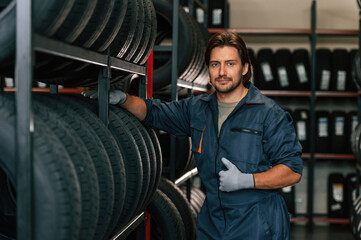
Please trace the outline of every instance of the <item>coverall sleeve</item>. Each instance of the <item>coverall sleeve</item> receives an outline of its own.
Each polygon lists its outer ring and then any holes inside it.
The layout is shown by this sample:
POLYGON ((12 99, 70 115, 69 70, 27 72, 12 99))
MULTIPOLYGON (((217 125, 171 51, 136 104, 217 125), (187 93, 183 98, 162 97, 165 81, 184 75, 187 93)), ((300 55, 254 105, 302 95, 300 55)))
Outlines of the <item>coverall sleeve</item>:
POLYGON ((292 170, 297 173, 302 174, 303 166, 303 161, 301 157, 302 152, 302 148, 300 143, 296 135, 295 130, 293 125, 293 121, 289 113, 279 108, 274 111, 269 117, 265 125, 264 135, 263 142, 264 151, 266 152, 267 156, 270 161, 272 166, 283 164, 287 166, 292 170))
POLYGON ((147 113, 145 118, 142 123, 147 126, 157 129, 160 129, 174 135, 190 135, 190 127, 189 120, 188 107, 190 99, 185 99, 178 101, 166 102, 162 102, 158 99, 146 99, 145 101, 147 108, 147 113))

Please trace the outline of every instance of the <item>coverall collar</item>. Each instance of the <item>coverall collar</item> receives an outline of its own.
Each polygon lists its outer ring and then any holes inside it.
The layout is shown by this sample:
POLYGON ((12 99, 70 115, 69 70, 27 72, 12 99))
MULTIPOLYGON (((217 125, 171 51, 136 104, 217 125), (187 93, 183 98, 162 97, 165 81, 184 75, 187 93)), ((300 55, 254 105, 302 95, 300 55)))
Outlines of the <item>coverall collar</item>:
MULTIPOLYGON (((254 85, 254 84, 250 82, 246 84, 245 83, 245 87, 249 89, 247 94, 245 97, 246 103, 244 104, 264 104, 264 99, 260 96, 262 96, 259 91, 254 85)), ((214 93, 202 97, 201 100, 208 102, 214 101, 216 102, 217 100, 215 91, 214 93)))

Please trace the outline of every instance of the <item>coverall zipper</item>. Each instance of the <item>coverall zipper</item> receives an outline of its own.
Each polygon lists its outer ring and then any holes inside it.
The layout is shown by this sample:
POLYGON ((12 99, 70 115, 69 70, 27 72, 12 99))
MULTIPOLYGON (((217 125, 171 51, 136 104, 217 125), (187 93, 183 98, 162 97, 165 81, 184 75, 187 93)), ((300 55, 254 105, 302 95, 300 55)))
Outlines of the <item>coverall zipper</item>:
MULTIPOLYGON (((239 103, 227 117, 223 123, 218 135, 218 112, 210 103, 210 106, 212 113, 214 123, 215 131, 217 135, 217 151, 214 163, 215 168, 214 169, 216 177, 218 174, 216 170, 217 170, 217 161, 219 153, 219 139, 221 135, 222 130, 225 122, 244 104, 242 102, 240 105, 239 103)), ((217 190, 220 208, 222 211, 225 222, 225 225, 223 226, 226 226, 226 221, 227 221, 226 217, 225 212, 222 206, 222 201, 220 195, 220 191, 218 187, 219 185, 219 179, 217 176, 217 190)))

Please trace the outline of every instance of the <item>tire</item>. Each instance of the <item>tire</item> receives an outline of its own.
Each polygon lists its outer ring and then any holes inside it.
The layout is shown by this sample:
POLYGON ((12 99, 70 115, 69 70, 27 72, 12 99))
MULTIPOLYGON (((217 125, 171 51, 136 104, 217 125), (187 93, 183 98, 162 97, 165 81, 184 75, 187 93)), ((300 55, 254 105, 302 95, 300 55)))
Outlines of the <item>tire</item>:
POLYGON ((170 199, 174 204, 178 210, 181 216, 183 224, 184 224, 186 239, 189 240, 194 240, 196 236, 196 223, 194 218, 194 214, 192 212, 192 207, 184 195, 184 194, 181 189, 177 187, 174 183, 169 180, 165 178, 161 178, 161 180, 158 188, 170 198, 170 199))
POLYGON ((151 216, 151 239, 163 239, 182 240, 186 239, 184 228, 181 217, 177 209, 170 199, 163 192, 158 189, 154 195, 152 200, 149 206, 148 205, 148 210, 151 216))
MULTIPOLYGON (((33 26, 35 32, 42 34, 46 36, 51 37, 54 33, 62 24, 68 15, 74 4, 75 0, 68 0, 60 1, 54 0, 44 1, 36 0, 33 4, 34 11, 33 26)), ((14 64, 15 45, 16 37, 15 39, 16 23, 16 2, 17 1, 13 0, 1 11, 0 16, 0 31, 2 34, 0 40, 0 61, 2 68, 6 69, 8 67, 14 64)), ((10 70, 13 72, 13 69, 10 70)))
POLYGON ((94 235, 94 239, 100 239, 105 234, 111 219, 110 219, 112 212, 114 201, 114 180, 109 158, 104 148, 103 144, 95 132, 88 123, 81 118, 76 112, 64 105, 38 94, 34 94, 33 99, 43 103, 55 112, 60 119, 65 122, 78 134, 89 153, 95 167, 98 179, 100 200, 98 220, 94 235))
POLYGON ((107 127, 103 123, 95 114, 85 107, 74 98, 68 95, 54 95, 56 96, 47 95, 56 101, 60 104, 64 104, 68 108, 73 110, 88 123, 96 133, 99 138, 102 142, 109 158, 112 170, 114 182, 114 205, 112 211, 111 219, 105 235, 109 235, 115 227, 118 220, 119 220, 121 211, 122 211, 125 199, 126 193, 126 177, 125 168, 122 155, 116 141, 107 127))
POLYGON ((126 61, 130 61, 133 56, 135 55, 136 51, 140 45, 142 38, 145 25, 145 22, 146 6, 144 6, 144 1, 142 0, 137 0, 137 12, 138 14, 136 26, 133 39, 129 47, 122 58, 126 61))
POLYGON ((52 109, 42 104, 41 102, 34 100, 33 103, 33 113, 48 125, 49 127, 61 142, 69 155, 77 173, 80 186, 81 200, 82 207, 81 210, 81 224, 80 228, 79 239, 90 239, 94 236, 99 214, 99 189, 95 166, 91 160, 90 154, 77 134, 66 122, 62 121, 52 109))
POLYGON ((149 201, 145 204, 148 205, 157 189, 161 178, 162 170, 162 166, 163 162, 162 157, 162 152, 160 144, 158 138, 154 129, 150 128, 146 128, 149 135, 153 144, 155 150, 156 160, 156 172, 154 177, 155 179, 155 183, 153 188, 149 197, 149 201))
POLYGON ((135 116, 126 110, 121 108, 118 108, 122 111, 128 116, 131 121, 135 124, 144 140, 147 150, 148 150, 149 160, 150 169, 148 189, 143 202, 138 210, 143 211, 146 207, 146 206, 149 202, 154 192, 157 188, 157 186, 158 182, 156 182, 157 172, 157 162, 155 149, 151 138, 148 133, 148 132, 145 128, 135 116))
POLYGON ((136 212, 138 212, 140 208, 144 203, 146 199, 147 194, 150 182, 151 175, 150 164, 150 159, 148 150, 143 137, 139 129, 140 126, 135 124, 133 119, 130 118, 120 107, 110 106, 110 111, 115 114, 120 122, 126 126, 131 133, 137 145, 141 157, 143 173, 143 180, 139 202, 137 204, 136 208, 136 212))
MULTIPOLYGON (((178 69, 180 74, 184 72, 188 65, 192 57, 192 52, 188 49, 194 49, 193 45, 195 41, 194 36, 189 30, 189 24, 187 14, 180 6, 179 11, 179 30, 178 63, 179 64, 178 69)), ((171 36, 173 8, 172 2, 167 0, 154 0, 153 3, 156 11, 157 17, 157 31, 163 31, 166 33, 163 37, 169 37, 171 36)), ((154 80, 153 85, 155 90, 164 87, 170 83, 171 69, 171 57, 167 56, 165 62, 154 61, 154 80)), ((164 39, 160 38, 156 38, 156 43, 159 44, 164 39)))
MULTIPOLYGON (((137 206, 141 196, 141 192, 143 181, 143 168, 139 150, 133 136, 124 123, 118 119, 118 118, 114 113, 110 111, 109 114, 109 129, 113 136, 116 140, 123 157, 126 174, 126 194, 123 209, 115 230, 126 225, 133 216, 136 211, 137 206)), ((97 114, 98 110, 97 101, 93 101, 80 96, 76 99, 80 102, 86 107, 93 112, 97 114)))
POLYGON ((115 57, 122 58, 125 54, 126 52, 129 48, 135 36, 135 33, 139 16, 138 14, 138 10, 139 0, 132 0, 134 1, 129 1, 128 4, 124 21, 114 40, 110 46, 110 55, 115 57))
MULTIPOLYGON (((47 125, 35 116, 34 119, 34 130, 32 140, 34 176, 34 209, 34 239, 53 239, 74 240, 78 238, 80 224, 81 204, 80 188, 77 177, 76 172, 69 156, 59 140, 47 126, 47 125)), ((15 131, 15 107, 13 103, 4 99, 4 95, 0 93, 0 123, 2 127, 0 129, 0 149, 1 153, 0 160, 0 168, 5 172, 16 191, 16 171, 15 164, 16 160, 15 131)))

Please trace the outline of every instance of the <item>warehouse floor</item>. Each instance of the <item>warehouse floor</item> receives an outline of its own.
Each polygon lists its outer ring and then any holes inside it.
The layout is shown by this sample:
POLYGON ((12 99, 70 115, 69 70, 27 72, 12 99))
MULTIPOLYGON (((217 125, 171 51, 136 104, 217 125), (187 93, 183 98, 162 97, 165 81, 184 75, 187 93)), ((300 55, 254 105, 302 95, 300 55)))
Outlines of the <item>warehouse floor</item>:
POLYGON ((313 232, 308 232, 307 230, 307 226, 303 225, 296 224, 291 226, 291 240, 352 240, 356 239, 353 236, 351 229, 349 225, 342 225, 338 224, 330 225, 315 225, 314 228, 313 232))

